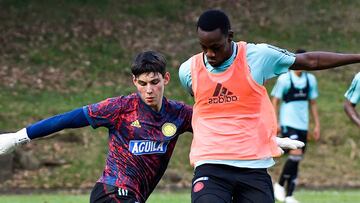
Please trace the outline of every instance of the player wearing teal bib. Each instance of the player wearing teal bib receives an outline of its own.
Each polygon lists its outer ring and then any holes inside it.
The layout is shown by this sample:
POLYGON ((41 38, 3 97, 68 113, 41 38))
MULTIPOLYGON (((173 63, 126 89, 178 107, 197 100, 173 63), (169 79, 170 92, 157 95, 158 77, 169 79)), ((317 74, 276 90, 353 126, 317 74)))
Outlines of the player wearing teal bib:
MULTIPOLYGON (((289 137, 290 139, 302 141, 306 144, 308 131, 309 121, 309 104, 311 110, 315 126, 312 134, 315 140, 320 139, 320 125, 316 101, 318 94, 317 84, 315 76, 309 73, 301 71, 289 71, 289 72, 280 76, 277 81, 273 89, 271 94, 273 97, 272 101, 275 109, 278 110, 278 103, 282 100, 280 108, 279 119, 279 124, 281 127, 281 133, 282 137, 289 137)), ((292 195, 295 189, 299 165, 305 151, 306 145, 302 149, 290 150, 289 155, 285 164, 278 183, 275 183, 274 188, 275 198, 281 201, 292 203, 298 202, 292 195)), ((296 53, 305 53, 305 50, 297 50, 296 53)))
POLYGON ((351 85, 345 94, 346 99, 344 103, 344 108, 346 113, 353 122, 360 128, 360 117, 358 113, 355 108, 356 106, 360 101, 360 71, 354 78, 351 84, 351 85))

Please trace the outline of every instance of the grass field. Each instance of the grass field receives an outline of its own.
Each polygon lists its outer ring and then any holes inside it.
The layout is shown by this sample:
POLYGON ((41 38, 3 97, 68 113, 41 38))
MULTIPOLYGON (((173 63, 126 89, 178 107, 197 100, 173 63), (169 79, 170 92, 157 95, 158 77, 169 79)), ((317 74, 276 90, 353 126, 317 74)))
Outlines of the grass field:
MULTIPOLYGON (((235 34, 234 41, 242 40, 255 43, 268 43, 292 51, 298 48, 304 48, 308 50, 323 50, 348 53, 359 52, 360 37, 360 1, 348 0, 329 1, 321 0, 298 1, 294 0, 252 1, 247 0, 229 1, 154 0, 150 1, 102 0, 65 0, 55 1, 33 0, 0 0, 0 131, 15 131, 39 120, 112 97, 127 94, 135 90, 131 81, 130 63, 137 52, 149 49, 160 51, 166 56, 172 77, 166 92, 167 98, 180 100, 192 105, 193 99, 181 87, 178 77, 178 69, 181 63, 200 50, 195 31, 195 26, 198 15, 207 8, 221 8, 229 14, 235 34)), ((305 158, 300 166, 301 176, 298 184, 316 188, 353 187, 360 187, 360 147, 359 131, 347 117, 343 111, 344 94, 354 76, 360 69, 360 63, 343 68, 315 72, 318 82, 320 96, 318 102, 321 130, 321 139, 319 143, 310 142, 305 158)), ((24 170, 15 165, 14 176, 5 181, 0 181, 0 189, 33 187, 41 189, 64 188, 87 188, 92 186, 102 172, 107 152, 107 133, 106 129, 94 130, 86 128, 61 131, 51 137, 35 141, 19 149, 19 151, 37 154, 32 158, 41 163, 37 170, 24 170), (49 160, 65 164, 54 167, 47 164, 49 160)), ((173 173, 182 175, 182 182, 190 182, 193 172, 188 156, 192 138, 191 133, 180 137, 168 168, 173 173)), ((26 202, 54 202, 88 202, 86 196, 53 195, 44 200, 42 196, 24 197, 26 202)), ((167 198, 173 197, 181 202, 188 202, 187 195, 164 195, 156 194, 149 202, 176 202, 167 198)), ((276 179, 279 175, 285 159, 277 159, 277 165, 269 169, 271 175, 276 179)), ((8 197, 1 196, 0 202, 17 202, 18 197, 8 197)), ((341 202, 330 192, 329 198, 322 202, 341 202)), ((159 185, 174 184, 165 175, 159 185)), ((275 78, 267 83, 267 87, 270 92, 275 82, 275 78)), ((299 193, 299 198, 308 198, 306 191, 304 197, 299 193)), ((309 193, 310 200, 316 199, 309 193)))
MULTIPOLYGON (((301 202, 306 203, 349 203, 360 202, 360 190, 346 190, 342 191, 334 190, 317 191, 303 190, 299 190, 296 194, 296 196, 301 202)), ((84 203, 88 202, 89 196, 87 195, 78 195, 56 194, 51 194, 49 195, 0 195, 0 202, 3 203, 24 203, 22 202, 31 203, 84 203)), ((183 203, 190 202, 190 197, 189 193, 185 192, 178 193, 162 192, 157 191, 149 198, 148 203, 183 203)))

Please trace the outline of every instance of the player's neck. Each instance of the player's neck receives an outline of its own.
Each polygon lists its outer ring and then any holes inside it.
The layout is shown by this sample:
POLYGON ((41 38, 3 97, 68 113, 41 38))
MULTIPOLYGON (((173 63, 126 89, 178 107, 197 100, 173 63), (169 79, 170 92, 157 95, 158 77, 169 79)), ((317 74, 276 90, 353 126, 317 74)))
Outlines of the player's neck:
POLYGON ((162 105, 163 101, 162 98, 156 106, 150 106, 150 108, 156 112, 160 112, 161 110, 162 105))
POLYGON ((231 40, 228 53, 226 57, 226 60, 225 61, 231 58, 231 56, 232 56, 234 51, 233 47, 233 43, 231 40))
POLYGON ((302 72, 300 71, 294 71, 294 74, 299 77, 303 76, 302 75, 302 72))

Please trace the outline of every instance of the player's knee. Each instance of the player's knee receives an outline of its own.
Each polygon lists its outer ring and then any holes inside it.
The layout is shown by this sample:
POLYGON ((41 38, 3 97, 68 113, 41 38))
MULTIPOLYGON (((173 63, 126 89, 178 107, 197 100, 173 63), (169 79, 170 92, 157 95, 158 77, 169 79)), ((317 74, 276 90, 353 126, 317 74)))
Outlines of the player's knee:
POLYGON ((202 195, 197 197, 196 199, 192 200, 192 203, 228 203, 225 200, 214 194, 204 194, 202 195))
POLYGON ((296 155, 290 154, 288 157, 288 159, 294 162, 299 162, 303 159, 303 155, 302 154, 296 155))
POLYGON ((289 155, 302 155, 303 154, 303 150, 301 149, 294 149, 296 150, 291 150, 289 151, 289 155))

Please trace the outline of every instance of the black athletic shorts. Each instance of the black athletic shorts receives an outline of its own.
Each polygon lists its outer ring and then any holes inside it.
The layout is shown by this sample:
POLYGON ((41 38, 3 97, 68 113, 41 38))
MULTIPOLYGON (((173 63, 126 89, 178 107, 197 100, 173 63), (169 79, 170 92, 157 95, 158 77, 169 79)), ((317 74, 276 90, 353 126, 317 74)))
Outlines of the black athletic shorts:
MULTIPOLYGON (((297 140, 305 143, 305 145, 302 149, 303 153, 304 153, 306 148, 307 138, 308 131, 306 130, 301 130, 286 126, 282 126, 281 129, 282 138, 283 137, 287 137, 293 140, 297 140)), ((285 151, 286 152, 289 150, 285 151)))
POLYGON ((102 183, 97 182, 94 187, 91 193, 90 199, 90 203, 139 203, 139 201, 137 201, 133 192, 120 188, 102 183))
POLYGON ((267 172, 267 169, 261 169, 241 168, 218 164, 205 164, 196 167, 194 177, 192 183, 191 199, 192 203, 274 203, 273 187, 271 178, 267 172))

